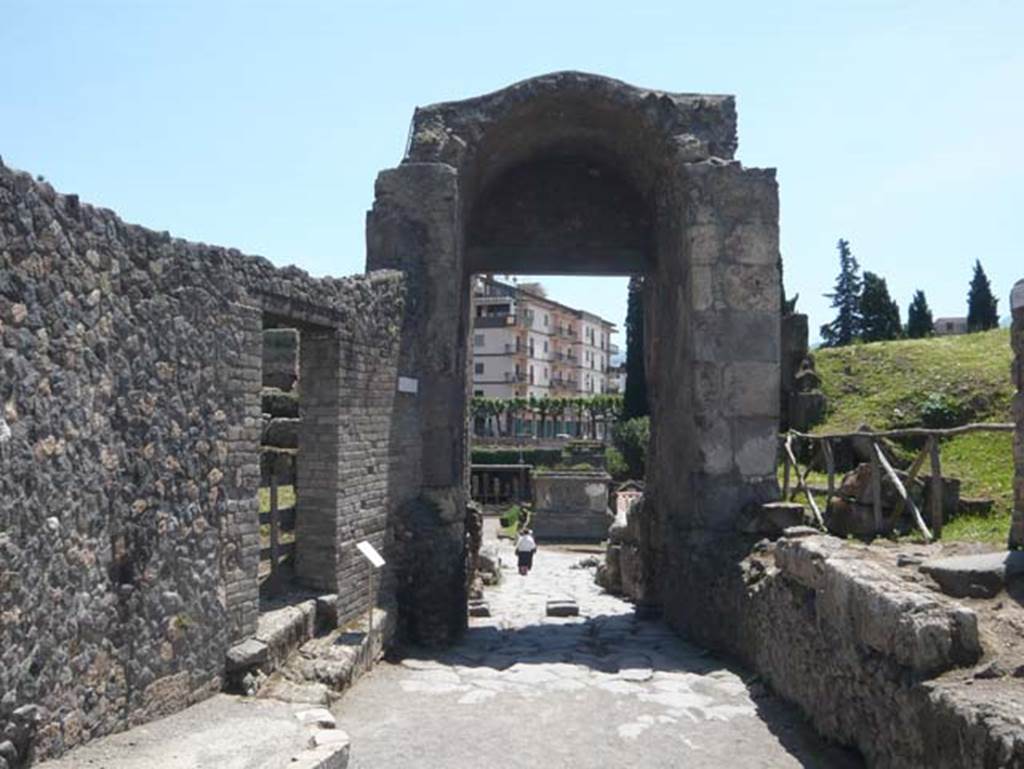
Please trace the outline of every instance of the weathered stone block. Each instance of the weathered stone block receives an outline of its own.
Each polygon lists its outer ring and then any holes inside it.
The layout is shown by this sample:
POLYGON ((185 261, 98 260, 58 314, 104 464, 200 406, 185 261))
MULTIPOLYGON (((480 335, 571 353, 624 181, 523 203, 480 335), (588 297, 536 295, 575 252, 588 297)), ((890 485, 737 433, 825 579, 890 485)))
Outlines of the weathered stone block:
POLYGON ((927 561, 920 566, 920 571, 932 577, 949 596, 960 597, 989 598, 996 595, 1003 590, 1008 580, 1024 574, 1024 551, 1016 551, 954 556, 927 561))
POLYGON ((542 540, 584 540, 599 541, 605 538, 610 521, 608 502, 608 486, 611 477, 605 472, 575 471, 545 471, 535 473, 533 477, 534 509, 533 527, 535 536, 542 540))
MULTIPOLYGON (((740 263, 775 267, 779 259, 779 235, 777 222, 760 222, 752 224, 738 224, 730 229, 724 239, 723 249, 725 257, 730 261, 740 263)), ((776 273, 774 280, 779 281, 776 273)))
POLYGON ((722 258, 722 253, 720 233, 718 226, 712 222, 698 223, 686 228, 684 242, 684 250, 690 264, 707 266, 717 264, 722 258))
POLYGON ((226 656, 226 669, 228 673, 232 673, 251 668, 264 664, 268 658, 268 647, 266 643, 255 639, 247 639, 247 640, 230 648, 226 656))
POLYGON ((730 311, 693 313, 694 360, 705 362, 728 362, 733 361, 776 362, 779 358, 780 321, 778 314, 761 312, 729 310, 730 311))
POLYGON ((776 468, 778 447, 777 422, 767 418, 754 418, 750 419, 735 419, 732 423, 736 466, 741 475, 748 477, 761 477, 773 474, 776 468))
POLYGON ((792 527, 810 525, 814 521, 803 505, 789 502, 772 502, 748 507, 744 514, 738 522, 738 530, 746 534, 761 535, 774 538, 782 535, 784 531, 792 527))
POLYGON ((577 603, 570 599, 549 600, 546 605, 546 616, 559 617, 579 616, 579 607, 577 603))
POLYGON ((723 283, 725 304, 729 309, 741 311, 770 312, 780 313, 781 292, 778 290, 779 284, 778 268, 774 265, 756 265, 742 264, 726 266, 723 271, 724 276, 723 283))
POLYGON ((743 417, 777 417, 779 412, 779 393, 780 367, 778 363, 770 362, 735 362, 725 366, 724 391, 728 414, 743 417))
POLYGON ((718 415, 707 415, 701 417, 698 425, 699 453, 701 462, 700 469, 704 472, 711 474, 727 473, 733 469, 734 449, 732 439, 732 427, 730 421, 718 415))

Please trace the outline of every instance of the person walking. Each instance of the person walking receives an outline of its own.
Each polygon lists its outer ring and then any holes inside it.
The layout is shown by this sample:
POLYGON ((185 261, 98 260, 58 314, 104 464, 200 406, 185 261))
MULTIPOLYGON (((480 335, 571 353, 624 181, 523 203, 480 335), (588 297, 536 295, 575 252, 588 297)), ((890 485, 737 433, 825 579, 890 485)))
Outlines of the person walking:
POLYGON ((515 548, 518 560, 519 573, 523 576, 527 575, 532 567, 533 559, 537 546, 530 529, 524 527, 520 532, 515 548))

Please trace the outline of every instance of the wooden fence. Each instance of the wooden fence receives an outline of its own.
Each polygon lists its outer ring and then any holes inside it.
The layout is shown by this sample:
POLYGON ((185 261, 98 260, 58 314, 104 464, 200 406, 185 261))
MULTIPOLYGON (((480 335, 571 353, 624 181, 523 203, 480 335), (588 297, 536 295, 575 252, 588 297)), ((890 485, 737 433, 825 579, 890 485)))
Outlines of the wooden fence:
POLYGON ((940 443, 942 439, 973 432, 1013 432, 1015 425, 1007 423, 975 423, 946 429, 912 428, 890 430, 811 434, 791 430, 780 437, 783 448, 783 499, 792 501, 801 490, 805 495, 818 525, 825 528, 822 512, 806 482, 816 458, 823 458, 828 478, 825 506, 836 496, 834 440, 862 439, 869 442, 874 520, 876 532, 881 532, 883 528, 882 495, 882 472, 888 477, 900 498, 893 516, 898 519, 905 507, 909 509, 916 527, 927 542, 940 536, 943 525, 943 491, 940 443), (902 439, 913 438, 924 439, 925 443, 908 470, 906 484, 900 479, 879 443, 884 438, 902 439), (929 512, 930 528, 914 501, 910 492, 927 459, 930 465, 929 512), (802 470, 796 456, 794 441, 809 441, 813 448, 806 469, 802 470), (791 490, 791 475, 795 472, 795 485, 791 490))

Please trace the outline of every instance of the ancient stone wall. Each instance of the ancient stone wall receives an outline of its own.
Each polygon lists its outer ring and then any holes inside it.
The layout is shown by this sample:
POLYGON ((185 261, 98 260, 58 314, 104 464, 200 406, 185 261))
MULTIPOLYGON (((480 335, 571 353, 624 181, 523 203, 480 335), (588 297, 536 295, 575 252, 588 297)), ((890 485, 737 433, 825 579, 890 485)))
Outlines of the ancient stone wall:
POLYGON ((356 278, 315 280, 296 268, 275 269, 268 261, 125 224, 109 210, 94 208, 0 165, 0 563, 0 742, 5 729, 23 754, 31 732, 37 758, 57 753, 78 743, 179 708, 219 689, 227 647, 254 633, 258 609, 258 506, 262 329, 266 318, 281 320, 329 340, 333 369, 322 378, 334 383, 328 424, 341 461, 323 471, 336 474, 336 494, 326 509, 334 529, 332 560, 318 585, 338 594, 343 618, 365 609, 365 573, 357 564, 353 541, 366 537, 388 551, 389 470, 403 280, 396 272, 356 278))
POLYGON ((1015 355, 1012 373, 1017 390, 1013 405, 1014 415, 1017 426, 1014 439, 1015 476, 1014 483, 1014 509, 1009 542, 1011 547, 1024 548, 1024 280, 1016 282, 1011 295, 1012 326, 1011 335, 1013 348, 1015 355))
POLYGON ((1024 766, 1024 742, 1021 738, 1014 687, 986 690, 984 680, 973 680, 970 669, 984 654, 978 616, 966 605, 901 576, 895 555, 804 530, 750 552, 749 545, 734 538, 698 539, 684 557, 688 560, 684 588, 690 592, 688 634, 694 639, 738 657, 780 695, 799 705, 822 734, 860 749, 871 766, 886 769, 953 769, 1024 766))

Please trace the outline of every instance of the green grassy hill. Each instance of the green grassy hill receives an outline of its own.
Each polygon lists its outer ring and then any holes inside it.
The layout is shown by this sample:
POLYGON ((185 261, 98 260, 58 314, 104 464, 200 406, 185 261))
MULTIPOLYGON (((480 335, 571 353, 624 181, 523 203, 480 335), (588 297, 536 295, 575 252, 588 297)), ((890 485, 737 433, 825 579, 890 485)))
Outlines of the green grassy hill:
MULTIPOLYGON (((830 406, 825 422, 815 427, 814 432, 847 431, 865 424, 877 429, 917 426, 943 427, 970 422, 1012 422, 1010 411, 1013 390, 1009 375, 1012 357, 1008 328, 968 335, 873 343, 816 351, 815 359, 830 406)), ((946 527, 943 538, 974 539, 998 542, 1006 540, 1012 503, 1012 433, 978 434, 955 437, 942 444, 943 472, 962 479, 962 496, 994 498, 996 508, 992 516, 955 519, 946 527)))
POLYGON ((944 426, 972 421, 1010 421, 1010 408, 1013 392, 1009 374, 1012 357, 1008 329, 958 336, 861 344, 843 348, 816 351, 816 362, 830 406, 827 422, 818 429, 848 430, 866 423, 877 429, 916 425, 944 426))

